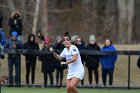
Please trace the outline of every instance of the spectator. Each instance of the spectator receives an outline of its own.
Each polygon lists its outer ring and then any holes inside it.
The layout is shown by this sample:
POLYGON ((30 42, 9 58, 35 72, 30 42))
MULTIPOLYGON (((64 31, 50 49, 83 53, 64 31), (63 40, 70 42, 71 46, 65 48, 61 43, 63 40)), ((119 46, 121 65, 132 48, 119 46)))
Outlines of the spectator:
POLYGON ((137 62, 137 67, 140 68, 140 57, 139 55, 137 62))
POLYGON ((4 35, 3 24, 3 15, 1 10, 0 13, 0 45, 2 45, 3 46, 6 42, 4 35))
MULTIPOLYGON (((75 44, 78 49, 80 50, 84 50, 85 48, 85 44, 83 40, 81 39, 83 38, 77 37, 76 40, 76 44, 75 44)), ((80 53, 81 57, 81 60, 83 65, 84 65, 85 57, 85 55, 81 54, 80 53)), ((84 80, 85 79, 81 80, 81 85, 84 85, 84 80)))
MULTIPOLYGON (((55 64, 56 74, 56 86, 58 87, 62 86, 63 77, 65 76, 63 76, 64 70, 65 68, 66 70, 67 66, 68 65, 61 65, 60 61, 59 63, 58 60, 55 60, 55 64)), ((57 36, 56 41, 57 41, 55 45, 55 49, 61 51, 62 53, 62 51, 65 47, 63 43, 63 39, 62 36, 57 36)))
MULTIPOLYGON (((13 85, 13 67, 15 64, 15 79, 16 87, 19 87, 20 85, 20 70, 21 72, 20 67, 20 54, 8 54, 8 65, 9 79, 8 77, 9 81, 9 87, 12 87, 13 85)), ((22 43, 18 40, 17 39, 18 34, 17 33, 16 31, 13 31, 11 35, 12 37, 13 38, 9 39, 5 45, 5 49, 15 49, 13 50, 18 49, 22 49, 22 43)))
MULTIPOLYGON (((54 69, 54 65, 53 61, 54 63, 53 59, 53 55, 43 54, 39 56, 39 60, 42 61, 42 71, 44 75, 44 86, 42 87, 47 87, 48 75, 50 80, 50 85, 53 86, 53 75, 54 69)), ((48 48, 49 44, 49 39, 47 38, 45 38, 45 41, 43 46, 42 51, 48 51, 49 52, 48 50, 49 46, 48 48)))
MULTIPOLYGON (((102 66, 102 76, 103 86, 106 86, 107 74, 109 75, 109 82, 110 88, 112 86, 113 82, 113 77, 115 65, 115 63, 117 59, 117 55, 102 55, 100 58, 100 62, 102 66)), ((110 39, 106 39, 105 41, 105 45, 101 48, 101 51, 116 51, 116 49, 112 43, 110 39)))
POLYGON ((71 41, 74 46, 76 43, 76 38, 80 36, 77 35, 73 35, 71 38, 71 41))
POLYGON ((0 45, 2 45, 3 46, 6 42, 4 35, 4 32, 2 28, 0 28, 0 45))
POLYGON ((22 34, 22 30, 23 28, 21 16, 19 12, 14 12, 13 14, 12 12, 11 18, 9 20, 8 24, 10 27, 10 34, 9 32, 10 36, 13 31, 17 31, 18 35, 17 39, 22 41, 21 38, 22 34))
POLYGON ((33 85, 35 81, 35 75, 36 61, 38 55, 34 53, 33 49, 35 49, 39 50, 39 44, 35 42, 35 36, 32 34, 30 34, 28 38, 28 40, 25 44, 24 42, 23 48, 26 49, 28 49, 28 53, 27 54, 23 54, 25 55, 26 65, 26 84, 29 85, 30 81, 29 83, 29 78, 30 72, 31 70, 31 76, 32 74, 31 79, 31 84, 33 85))
POLYGON ((3 14, 1 10, 0 11, 0 28, 2 28, 3 24, 3 14))
MULTIPOLYGON (((98 86, 99 78, 98 70, 99 64, 99 59, 98 55, 87 55, 86 58, 86 66, 88 69, 88 77, 90 86, 94 86, 92 84, 92 74, 93 76, 92 71, 94 71, 95 78, 96 86, 98 86)), ((89 44, 87 44, 86 49, 86 50, 93 51, 99 51, 100 49, 100 48, 96 42, 96 39, 94 35, 90 35, 89 40, 89 44)))

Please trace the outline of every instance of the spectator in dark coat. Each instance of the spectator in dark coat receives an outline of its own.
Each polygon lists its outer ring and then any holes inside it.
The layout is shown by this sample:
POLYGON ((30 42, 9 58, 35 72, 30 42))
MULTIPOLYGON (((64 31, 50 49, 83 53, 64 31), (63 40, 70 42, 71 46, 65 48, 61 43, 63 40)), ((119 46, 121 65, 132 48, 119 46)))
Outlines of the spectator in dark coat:
MULTIPOLYGON (((62 86, 63 79, 64 75, 63 76, 64 73, 64 69, 68 68, 67 67, 67 65, 61 65, 60 61, 59 63, 58 60, 54 59, 56 60, 53 62, 55 62, 56 76, 56 86, 58 87, 62 86)), ((65 47, 63 43, 63 39, 62 36, 57 36, 55 45, 55 49, 59 51, 62 51, 65 47)), ((56 50, 56 52, 57 52, 57 51, 56 50)))
MULTIPOLYGON (((102 77, 103 85, 106 86, 107 74, 109 74, 109 85, 112 86, 113 82, 113 77, 115 65, 115 63, 117 59, 117 55, 102 55, 100 58, 100 62, 102 66, 102 77)), ((101 51, 116 51, 116 49, 112 43, 110 39, 106 39, 105 41, 105 45, 101 48, 101 51)))
POLYGON ((12 12, 11 18, 9 20, 8 24, 10 27, 10 34, 9 32, 10 36, 13 31, 17 31, 18 35, 17 39, 20 40, 21 40, 22 31, 23 27, 21 16, 19 12, 14 12, 13 14, 12 12))
MULTIPOLYGON (((81 37, 77 37, 76 40, 76 44, 75 44, 79 50, 84 50, 85 48, 85 44, 82 38, 81 37)), ((85 56, 86 55, 81 54, 81 59, 84 66, 85 56)), ((81 80, 81 85, 84 85, 84 80, 85 79, 81 80)))
MULTIPOLYGON (((86 60, 86 66, 88 69, 88 75, 89 83, 92 87, 92 71, 94 71, 95 78, 96 86, 98 86, 99 78, 98 70, 99 64, 99 56, 97 55, 87 55, 86 60)), ((93 51, 99 51, 100 49, 100 48, 96 42, 95 36, 94 35, 90 35, 89 39, 89 43, 86 47, 86 50, 93 51)))
MULTIPOLYGON (((20 66, 20 54, 8 54, 8 69, 9 75, 8 80, 9 78, 9 85, 10 87, 13 86, 13 67, 15 64, 15 82, 17 87, 20 86, 20 71, 21 73, 20 66)), ((17 34, 18 36, 17 32, 13 31, 11 35, 12 35, 11 39, 9 39, 5 45, 5 49, 15 49, 13 50, 18 49, 22 49, 22 47, 23 47, 21 42, 18 40, 17 39, 17 34)))
POLYGON ((38 54, 35 54, 33 50, 32 49, 40 50, 39 49, 39 45, 36 41, 35 43, 35 37, 32 33, 30 36, 29 34, 28 40, 23 46, 24 49, 29 49, 27 54, 23 54, 25 55, 26 67, 26 84, 28 85, 30 83, 29 81, 30 69, 31 71, 31 75, 32 73, 31 80, 31 84, 34 84, 35 80, 35 73, 36 65, 36 61, 38 54))
POLYGON ((3 28, 3 14, 1 10, 0 11, 0 28, 3 28))
MULTIPOLYGON (((42 70, 44 77, 44 86, 42 87, 47 87, 48 75, 50 80, 50 85, 53 86, 53 75, 54 69, 54 65, 53 61, 54 63, 53 59, 54 59, 52 54, 48 55, 49 54, 43 54, 39 56, 39 59, 42 63, 42 70)), ((47 38, 45 38, 45 41, 43 46, 42 51, 48 51, 49 53, 48 49, 49 43, 49 39, 47 38)))

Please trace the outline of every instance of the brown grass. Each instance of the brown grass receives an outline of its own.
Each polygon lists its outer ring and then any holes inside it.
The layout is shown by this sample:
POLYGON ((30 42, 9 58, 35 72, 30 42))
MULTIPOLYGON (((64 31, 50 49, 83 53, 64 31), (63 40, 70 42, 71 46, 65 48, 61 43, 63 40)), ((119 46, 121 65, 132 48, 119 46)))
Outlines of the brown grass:
MULTIPOLYGON (((119 86, 127 86, 128 76, 127 78, 128 74, 128 56, 124 55, 120 55, 118 58, 118 59, 116 63, 116 67, 114 75, 114 84, 112 85, 119 86)), ((130 82, 132 86, 140 86, 140 69, 137 68, 136 64, 138 57, 139 56, 131 56, 131 82, 130 82)), ((41 72, 41 62, 37 61, 36 72, 36 79, 35 84, 43 84, 43 74, 41 72)), ((138 50, 140 49, 140 45, 116 45, 117 49, 120 50, 138 50)), ((1 62, 1 67, 0 71, 1 71, 0 73, 3 75, 8 75, 7 60, 7 56, 5 59, 1 59, 0 64, 1 62)), ((25 61, 24 56, 22 56, 21 67, 21 76, 22 84, 25 84, 25 61)), ((100 65, 99 72, 99 85, 102 85, 101 72, 101 67, 100 65)), ((88 78, 86 66, 85 68, 86 72, 84 81, 87 86, 88 83, 88 79, 86 78, 88 78)), ((65 74, 63 82, 65 85, 65 79, 67 71, 68 70, 65 70, 65 74)), ((54 73, 54 84, 55 82, 55 71, 54 73)), ((93 78, 93 84, 95 84, 94 77, 93 78)))

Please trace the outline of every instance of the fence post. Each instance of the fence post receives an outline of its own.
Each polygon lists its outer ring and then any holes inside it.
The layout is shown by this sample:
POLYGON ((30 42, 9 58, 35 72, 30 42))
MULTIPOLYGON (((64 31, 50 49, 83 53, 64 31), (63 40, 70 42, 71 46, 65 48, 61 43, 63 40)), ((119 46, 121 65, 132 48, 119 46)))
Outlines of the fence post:
POLYGON ((130 60, 131 60, 130 56, 130 52, 129 51, 128 58, 128 89, 130 89, 130 60))

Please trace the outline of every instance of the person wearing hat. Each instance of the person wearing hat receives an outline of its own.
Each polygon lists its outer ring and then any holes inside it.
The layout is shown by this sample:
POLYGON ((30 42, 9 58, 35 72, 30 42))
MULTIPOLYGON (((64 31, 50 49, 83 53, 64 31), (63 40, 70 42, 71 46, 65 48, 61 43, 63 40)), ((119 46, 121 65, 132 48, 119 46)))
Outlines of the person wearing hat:
POLYGON ((24 54, 26 63, 26 84, 29 85, 30 83, 29 79, 30 73, 31 71, 31 83, 34 88, 35 76, 36 62, 38 54, 35 54, 33 50, 34 49, 39 50, 39 45, 36 41, 35 43, 35 35, 31 34, 30 34, 28 38, 28 41, 24 43, 23 48, 24 49, 28 49, 27 54, 24 54))
MULTIPOLYGON (((93 73, 94 71, 96 87, 98 86, 99 78, 98 70, 99 64, 99 57, 96 55, 87 55, 86 58, 86 66, 88 69, 88 78, 90 86, 94 86, 92 85, 93 79, 92 80, 93 73)), ((86 47, 85 49, 90 51, 88 52, 95 51, 99 51, 100 49, 99 45, 97 44, 95 36, 93 34, 89 36, 89 42, 86 47)))
POLYGON ((4 35, 4 33, 3 28, 0 28, 0 45, 3 46, 6 42, 4 35))
MULTIPOLYGON (((60 61, 59 63, 58 60, 55 60, 54 63, 55 63, 56 75, 56 86, 59 87, 63 86, 63 82, 62 84, 63 80, 64 74, 64 69, 68 68, 67 67, 67 65, 61 65, 60 61)), ((56 38, 55 49, 62 52, 62 51, 65 47, 63 43, 65 43, 63 41, 63 37, 61 36, 57 36, 56 38)), ((56 50, 56 52, 57 52, 57 51, 56 50)), ((65 60, 65 59, 64 58, 64 60, 65 60)))
MULTIPOLYGON (((13 86, 14 81, 13 80, 13 66, 15 66, 15 86, 18 87, 20 86, 20 70, 21 72, 20 67, 20 54, 8 54, 8 73, 9 85, 10 87, 13 86)), ((14 49, 12 50, 18 49, 22 49, 23 47, 22 43, 20 42, 22 41, 17 40, 18 33, 15 31, 14 30, 11 34, 11 38, 7 41, 4 47, 6 49, 14 49)))
MULTIPOLYGON (((47 85, 48 81, 48 76, 50 80, 50 86, 53 86, 53 78, 54 66, 54 62, 53 58, 54 60, 52 53, 51 55, 45 54, 41 54, 39 57, 39 59, 42 63, 41 70, 43 74, 44 80, 44 85, 41 87, 47 87, 48 83, 47 85)), ((48 38, 46 38, 45 37, 44 42, 41 52, 42 51, 50 52, 48 50, 50 42, 48 38)))
POLYGON ((22 31, 23 27, 22 19, 21 18, 21 14, 17 11, 15 12, 13 12, 10 19, 9 18, 8 24, 10 28, 10 33, 9 34, 11 37, 11 33, 14 31, 17 31, 18 35, 17 39, 20 40, 21 40, 22 31))

